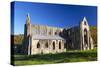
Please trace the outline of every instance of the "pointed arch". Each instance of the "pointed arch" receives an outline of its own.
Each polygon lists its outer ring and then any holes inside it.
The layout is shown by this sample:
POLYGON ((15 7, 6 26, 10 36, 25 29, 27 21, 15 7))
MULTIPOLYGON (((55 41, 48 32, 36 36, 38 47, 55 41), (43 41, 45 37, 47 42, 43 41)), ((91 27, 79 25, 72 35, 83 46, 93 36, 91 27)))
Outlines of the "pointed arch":
POLYGON ((61 49, 61 40, 59 43, 59 49, 61 49))
POLYGON ((55 42, 53 42, 53 50, 55 50, 55 42))
POLYGON ((48 48, 48 42, 46 42, 45 47, 48 48))
POLYGON ((37 48, 40 48, 40 43, 38 41, 37 46, 37 48))

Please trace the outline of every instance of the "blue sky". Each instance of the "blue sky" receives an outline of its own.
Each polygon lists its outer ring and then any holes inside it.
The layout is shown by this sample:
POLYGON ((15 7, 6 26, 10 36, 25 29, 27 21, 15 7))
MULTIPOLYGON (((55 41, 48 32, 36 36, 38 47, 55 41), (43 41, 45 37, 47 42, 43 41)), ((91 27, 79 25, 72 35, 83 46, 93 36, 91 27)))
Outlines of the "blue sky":
POLYGON ((55 4, 41 3, 25 2, 20 2, 16 1, 15 3, 14 1, 14 5, 12 5, 11 9, 12 11, 11 20, 12 24, 11 22, 12 26, 14 23, 14 34, 24 34, 24 25, 26 22, 26 17, 29 12, 30 16, 31 24, 47 25, 50 26, 62 27, 63 28, 75 26, 79 24, 82 20, 84 16, 86 17, 89 24, 90 25, 96 26, 97 22, 97 10, 96 6, 82 6, 76 5, 72 6, 74 5, 59 4, 55 4), (14 11, 14 12, 13 14, 13 9, 14 11), (14 9, 13 8, 12 7, 14 7, 14 9))

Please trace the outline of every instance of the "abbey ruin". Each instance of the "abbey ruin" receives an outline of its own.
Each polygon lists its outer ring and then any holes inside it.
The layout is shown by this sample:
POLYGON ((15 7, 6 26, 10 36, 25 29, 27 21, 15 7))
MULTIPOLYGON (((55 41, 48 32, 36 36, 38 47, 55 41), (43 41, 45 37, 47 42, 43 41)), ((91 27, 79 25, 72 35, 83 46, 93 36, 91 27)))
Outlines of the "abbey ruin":
POLYGON ((73 27, 69 28, 61 28, 48 26, 38 25, 31 24, 30 19, 30 17, 28 13, 26 20, 26 22, 24 28, 24 45, 23 43, 24 50, 23 48, 24 53, 28 55, 41 54, 54 53, 58 53, 66 51, 66 49, 75 50, 89 50, 94 48, 93 46, 93 42, 89 28, 88 22, 85 16, 78 26, 73 27))

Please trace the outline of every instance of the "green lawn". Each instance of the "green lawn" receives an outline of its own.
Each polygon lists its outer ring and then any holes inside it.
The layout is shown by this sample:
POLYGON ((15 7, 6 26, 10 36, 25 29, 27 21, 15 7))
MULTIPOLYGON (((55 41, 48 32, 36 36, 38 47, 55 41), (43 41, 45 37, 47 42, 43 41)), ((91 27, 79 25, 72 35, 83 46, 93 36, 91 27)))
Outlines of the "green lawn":
POLYGON ((61 63, 75 62, 79 62, 92 61, 96 61, 97 59, 97 51, 95 50, 90 50, 86 51, 69 51, 62 53, 55 54, 51 54, 37 55, 28 56, 26 55, 11 55, 15 58, 11 61, 13 65, 26 65, 41 64, 46 64, 61 63))

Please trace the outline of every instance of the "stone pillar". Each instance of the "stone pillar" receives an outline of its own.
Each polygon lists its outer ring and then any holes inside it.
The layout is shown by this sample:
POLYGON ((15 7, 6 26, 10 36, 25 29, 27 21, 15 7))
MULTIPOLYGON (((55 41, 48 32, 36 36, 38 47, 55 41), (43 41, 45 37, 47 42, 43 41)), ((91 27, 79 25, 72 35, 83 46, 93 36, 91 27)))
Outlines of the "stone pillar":
POLYGON ((64 41, 62 39, 61 45, 63 53, 64 51, 64 41))
POLYGON ((48 45, 49 43, 48 47, 49 45, 49 53, 52 53, 52 39, 51 41, 50 39, 48 45))
POLYGON ((80 27, 80 41, 79 39, 80 43, 80 50, 82 50, 82 45, 83 41, 82 37, 82 33, 81 24, 80 27))
POLYGON ((31 55, 31 37, 29 35, 28 42, 29 40, 28 51, 28 55, 31 55))
POLYGON ((59 40, 55 40, 55 52, 59 52, 59 40))
POLYGON ((89 31, 87 31, 88 36, 87 34, 88 40, 88 45, 87 50, 89 50, 90 43, 89 40, 89 31))
POLYGON ((93 43, 92 36, 90 39, 91 47, 92 50, 94 48, 93 43))

